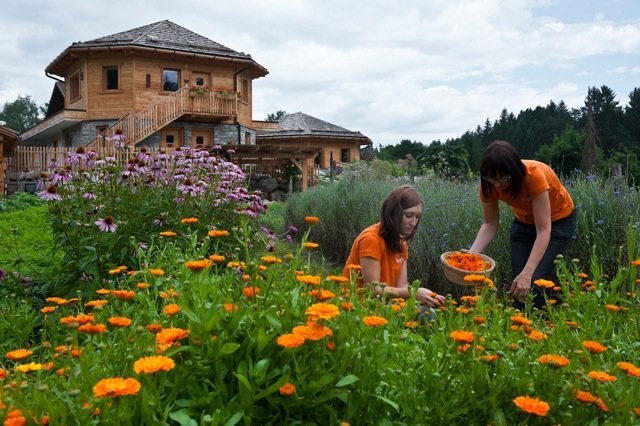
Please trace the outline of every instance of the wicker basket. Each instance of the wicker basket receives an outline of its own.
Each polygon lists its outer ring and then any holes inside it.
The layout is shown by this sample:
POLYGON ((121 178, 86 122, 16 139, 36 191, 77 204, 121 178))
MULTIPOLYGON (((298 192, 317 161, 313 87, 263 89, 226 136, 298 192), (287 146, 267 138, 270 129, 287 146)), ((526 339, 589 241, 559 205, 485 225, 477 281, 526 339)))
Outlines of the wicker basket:
POLYGON ((482 275, 489 277, 495 268, 495 261, 491 258, 483 254, 477 254, 485 261, 490 263, 490 267, 483 271, 468 271, 452 266, 447 263, 447 258, 456 252, 451 251, 443 253, 440 257, 444 272, 446 278, 453 283, 463 285, 473 286, 476 283, 465 281, 464 277, 471 274, 476 275, 482 275))

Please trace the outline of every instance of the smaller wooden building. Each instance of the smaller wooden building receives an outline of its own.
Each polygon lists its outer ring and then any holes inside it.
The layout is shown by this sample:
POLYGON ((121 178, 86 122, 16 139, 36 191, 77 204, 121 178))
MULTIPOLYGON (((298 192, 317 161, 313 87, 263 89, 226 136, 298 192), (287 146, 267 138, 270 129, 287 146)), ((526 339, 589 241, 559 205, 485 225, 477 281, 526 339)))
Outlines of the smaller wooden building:
POLYGON ((14 150, 17 145, 18 133, 6 126, 6 123, 0 121, 0 187, 1 195, 7 195, 6 182, 6 173, 8 162, 8 158, 13 155, 14 150))

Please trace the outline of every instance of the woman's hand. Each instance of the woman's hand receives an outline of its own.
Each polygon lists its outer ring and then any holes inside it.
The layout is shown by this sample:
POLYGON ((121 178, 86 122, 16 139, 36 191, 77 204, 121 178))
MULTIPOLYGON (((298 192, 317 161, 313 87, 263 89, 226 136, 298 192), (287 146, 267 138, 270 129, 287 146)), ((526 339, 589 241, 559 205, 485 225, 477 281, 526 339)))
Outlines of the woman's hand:
POLYGON ((438 307, 444 304, 446 300, 444 296, 435 293, 428 289, 422 287, 417 290, 416 295, 416 300, 423 305, 430 307, 438 307))
POLYGON ((514 279, 511 286, 509 290, 509 294, 513 297, 517 299, 521 299, 525 298, 528 294, 531 287, 531 283, 532 275, 527 273, 523 271, 514 279))

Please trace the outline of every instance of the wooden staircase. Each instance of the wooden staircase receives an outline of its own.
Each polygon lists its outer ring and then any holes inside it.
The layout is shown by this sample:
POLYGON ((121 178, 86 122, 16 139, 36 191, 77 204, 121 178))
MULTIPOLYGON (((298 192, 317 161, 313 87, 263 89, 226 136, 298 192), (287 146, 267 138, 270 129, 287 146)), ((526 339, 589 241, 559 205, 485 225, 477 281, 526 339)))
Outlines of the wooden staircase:
POLYGON ((234 117, 237 113, 237 94, 223 94, 213 91, 208 91, 204 93, 196 93, 189 88, 183 88, 171 94, 161 101, 140 112, 130 112, 118 120, 86 145, 85 149, 92 150, 102 157, 113 156, 118 150, 113 142, 113 138, 119 130, 126 138, 126 143, 129 147, 133 147, 138 143, 179 118, 190 114, 203 116, 225 118, 234 117))

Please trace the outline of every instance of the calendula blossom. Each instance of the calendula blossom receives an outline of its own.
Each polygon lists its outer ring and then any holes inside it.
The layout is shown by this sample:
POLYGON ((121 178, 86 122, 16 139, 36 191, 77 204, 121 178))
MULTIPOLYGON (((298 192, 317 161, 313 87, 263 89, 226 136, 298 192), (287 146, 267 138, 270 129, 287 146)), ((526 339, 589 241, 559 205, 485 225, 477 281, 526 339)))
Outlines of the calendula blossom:
POLYGON ((288 382, 279 388, 279 393, 284 396, 290 396, 296 393, 296 386, 288 382))
POLYGON ((548 289, 551 288, 555 287, 555 283, 551 281, 543 279, 538 279, 534 281, 534 284, 542 288, 548 289))
POLYGON ((93 393, 96 398, 113 397, 117 397, 131 395, 135 395, 139 392, 141 385, 135 378, 126 378, 116 377, 114 378, 106 378, 99 381, 93 388, 93 393))
POLYGON ((113 296, 120 300, 130 300, 134 298, 136 294, 134 291, 130 290, 112 290, 111 293, 113 296))
POLYGON ((461 343, 467 343, 469 344, 473 342, 475 338, 475 334, 473 332, 469 331, 459 330, 455 330, 450 333, 450 337, 455 341, 461 343))
POLYGON ((389 322, 386 318, 378 316, 373 315, 371 316, 367 316, 363 317, 362 322, 366 325, 372 327, 376 327, 385 325, 389 322))
POLYGON ((320 340, 325 337, 333 336, 332 330, 325 326, 315 323, 310 323, 303 326, 297 326, 293 328, 293 333, 303 336, 307 340, 314 340, 312 341, 320 340))
POLYGON ((33 354, 34 353, 30 350, 26 349, 19 349, 5 353, 5 357, 8 359, 15 361, 23 360, 27 358, 33 354))
POLYGON ((229 231, 225 230, 211 230, 208 232, 208 236, 211 238, 218 238, 225 237, 230 235, 229 231))
POLYGON ((606 382, 612 382, 617 380, 618 379, 614 376, 609 374, 603 371, 590 371, 587 375, 588 377, 603 383, 606 382))
POLYGON ((188 217, 190 218, 182 218, 181 221, 182 224, 191 224, 198 223, 199 220, 197 218, 193 217, 188 217))
POLYGON ((321 276, 317 275, 300 275, 296 276, 297 281, 310 285, 319 285, 321 282, 321 276))
POLYGON ((283 334, 277 338, 277 344, 282 347, 287 348, 294 348, 300 346, 304 344, 305 340, 304 336, 298 334, 292 333, 287 334, 283 334))
POLYGON ((316 224, 319 222, 319 218, 315 216, 306 216, 305 218, 305 222, 310 225, 316 224))
POLYGON ((558 355, 546 354, 539 357, 538 360, 540 363, 559 368, 569 365, 570 361, 565 357, 558 355))
POLYGON ((133 369, 138 374, 151 374, 162 371, 168 371, 172 370, 175 366, 174 360, 169 357, 165 356, 151 356, 138 359, 134 364, 133 369))
POLYGON ((329 320, 339 316, 340 312, 337 306, 332 304, 324 303, 316 303, 307 308, 308 309, 304 312, 309 316, 320 319, 329 320))
POLYGON ((203 270, 211 266, 213 262, 209 259, 205 259, 203 260, 197 260, 189 261, 185 262, 185 266, 189 269, 194 272, 198 272, 203 270))
POLYGON ((110 325, 117 327, 128 327, 132 322, 132 320, 128 318, 124 317, 111 317, 107 320, 110 325))
POLYGON ((600 343, 596 341, 587 340, 582 342, 583 347, 592 354, 599 354, 605 352, 608 348, 600 343))
POLYGON ((529 414, 533 414, 539 416, 546 416, 550 408, 549 404, 546 402, 537 398, 526 396, 517 396, 513 401, 515 405, 523 411, 529 414))
POLYGON ((163 231, 159 233, 160 236, 169 238, 178 236, 177 235, 177 233, 172 231, 163 231))
POLYGON ((303 245, 305 249, 311 250, 315 249, 319 247, 319 244, 311 242, 307 242, 303 244, 303 245))

